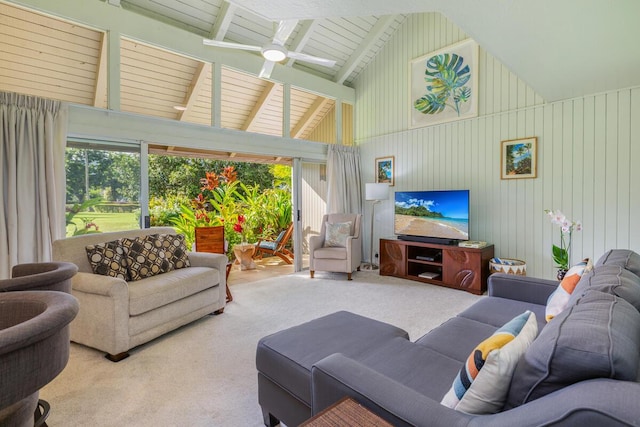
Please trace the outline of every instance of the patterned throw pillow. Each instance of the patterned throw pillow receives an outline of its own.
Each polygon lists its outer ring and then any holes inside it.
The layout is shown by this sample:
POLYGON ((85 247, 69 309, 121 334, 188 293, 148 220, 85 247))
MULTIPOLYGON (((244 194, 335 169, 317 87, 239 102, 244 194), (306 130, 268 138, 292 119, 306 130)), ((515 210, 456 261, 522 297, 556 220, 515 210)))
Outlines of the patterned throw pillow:
POLYGON ((185 236, 181 234, 161 234, 159 237, 169 265, 169 269, 171 270, 190 267, 190 262, 188 257, 186 244, 185 241, 185 236))
POLYGON ((127 263, 130 276, 132 281, 138 280, 165 272, 170 271, 169 263, 166 258, 162 245, 163 245, 157 234, 141 237, 137 237, 132 239, 128 238, 121 239, 122 244, 127 250, 127 263))
POLYGON ((593 267, 590 258, 586 258, 570 268, 557 288, 549 297, 547 301, 545 313, 545 318, 547 323, 565 309, 567 308, 571 295, 575 289, 583 274, 588 273, 593 267))
POLYGON ((345 247, 347 239, 350 235, 352 223, 351 221, 341 223, 331 223, 327 222, 325 226, 325 236, 324 247, 345 247))
POLYGON ((87 246, 85 247, 88 259, 94 273, 102 275, 120 278, 126 280, 130 280, 129 272, 127 267, 126 250, 118 240, 87 246))
POLYGON ((475 414, 487 414, 500 412, 506 400, 513 373, 519 360, 536 337, 538 330, 536 317, 533 312, 527 311, 513 319, 500 328, 491 336, 479 344, 472 352, 463 367, 455 378, 452 387, 442 399, 441 404, 459 411, 475 414))

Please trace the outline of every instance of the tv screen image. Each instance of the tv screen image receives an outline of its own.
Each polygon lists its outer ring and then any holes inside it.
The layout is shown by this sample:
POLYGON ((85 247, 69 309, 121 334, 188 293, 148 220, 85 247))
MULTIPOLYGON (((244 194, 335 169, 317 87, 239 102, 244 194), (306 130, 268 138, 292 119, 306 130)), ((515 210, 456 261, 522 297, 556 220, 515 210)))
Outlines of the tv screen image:
POLYGON ((469 240, 469 190, 447 190, 443 191, 399 191, 395 193, 395 204, 394 227, 395 234, 406 237, 414 236, 431 238, 465 240, 469 240))

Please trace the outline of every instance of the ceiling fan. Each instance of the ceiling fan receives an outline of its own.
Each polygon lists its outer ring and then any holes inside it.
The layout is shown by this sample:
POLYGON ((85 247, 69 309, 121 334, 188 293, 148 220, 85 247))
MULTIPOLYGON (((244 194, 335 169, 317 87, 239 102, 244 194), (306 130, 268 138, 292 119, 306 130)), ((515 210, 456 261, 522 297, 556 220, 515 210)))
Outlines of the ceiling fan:
POLYGON ((298 19, 280 21, 274 36, 272 42, 264 46, 259 46, 220 41, 208 39, 203 40, 204 45, 219 47, 260 52, 265 59, 263 66, 259 74, 260 78, 269 78, 276 62, 279 62, 287 58, 316 64, 327 67, 334 67, 337 61, 305 54, 300 52, 288 51, 284 46, 287 40, 297 25, 298 19))

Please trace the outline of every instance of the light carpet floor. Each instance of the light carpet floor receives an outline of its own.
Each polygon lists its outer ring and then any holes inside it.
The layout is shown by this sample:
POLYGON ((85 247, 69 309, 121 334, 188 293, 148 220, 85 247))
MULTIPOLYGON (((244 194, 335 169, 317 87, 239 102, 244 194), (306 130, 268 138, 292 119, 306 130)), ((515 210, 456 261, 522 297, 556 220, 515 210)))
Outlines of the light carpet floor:
POLYGON ((319 272, 311 280, 307 272, 232 286, 234 301, 226 306, 223 315, 206 317, 133 350, 130 357, 118 363, 107 361, 101 352, 72 343, 69 363, 63 372, 42 390, 40 396, 51 404, 51 414, 47 422, 50 427, 75 426, 216 426, 247 427, 264 425, 257 399, 257 373, 255 367, 255 351, 258 340, 266 335, 339 310, 346 310, 389 323, 405 329, 413 341, 481 298, 466 292, 399 279, 379 276, 377 272, 354 272, 354 281, 345 281, 345 275, 319 272))

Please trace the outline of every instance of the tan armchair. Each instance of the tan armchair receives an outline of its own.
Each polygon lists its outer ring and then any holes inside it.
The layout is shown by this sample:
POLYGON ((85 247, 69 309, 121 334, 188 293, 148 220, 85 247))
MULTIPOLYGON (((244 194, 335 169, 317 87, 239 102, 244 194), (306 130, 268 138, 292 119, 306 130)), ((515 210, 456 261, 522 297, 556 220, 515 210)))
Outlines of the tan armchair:
POLYGON ((348 280, 351 280, 352 272, 360 269, 362 255, 361 228, 361 214, 331 214, 324 215, 320 235, 309 237, 310 257, 310 277, 313 278, 315 271, 319 271, 342 272, 347 273, 348 280), (336 246, 328 246, 325 241, 327 229, 327 223, 332 224, 344 223, 351 222, 350 234, 346 239, 344 247, 336 246))

